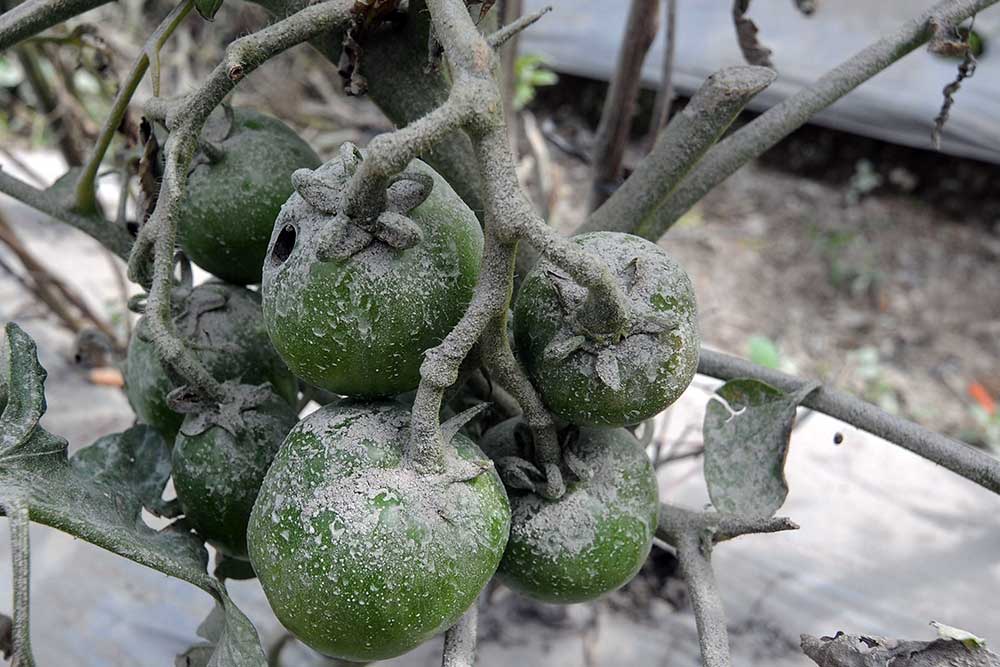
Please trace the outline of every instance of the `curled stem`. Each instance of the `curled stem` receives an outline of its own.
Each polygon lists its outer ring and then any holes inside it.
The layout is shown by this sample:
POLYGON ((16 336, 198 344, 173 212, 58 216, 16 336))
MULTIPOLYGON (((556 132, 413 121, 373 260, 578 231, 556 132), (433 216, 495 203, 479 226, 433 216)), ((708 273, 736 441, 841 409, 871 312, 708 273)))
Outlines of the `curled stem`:
POLYGON ((367 158, 347 187, 346 210, 362 217, 376 213, 384 192, 384 180, 405 167, 409 161, 456 128, 464 128, 471 138, 484 186, 485 242, 479 279, 470 304, 460 321, 439 346, 427 351, 421 370, 421 379, 413 409, 408 457, 427 471, 441 468, 443 460, 439 415, 444 389, 456 381, 460 364, 481 338, 483 343, 483 362, 494 378, 517 400, 534 432, 548 480, 546 495, 561 496, 562 482, 558 467, 560 453, 553 422, 537 393, 515 359, 506 334, 506 319, 513 288, 513 269, 518 239, 528 240, 590 291, 590 298, 601 306, 609 330, 622 330, 630 317, 625 297, 603 262, 557 234, 536 214, 518 182, 503 113, 501 93, 494 75, 499 63, 492 43, 480 34, 462 0, 429 0, 427 4, 437 37, 451 66, 454 84, 448 99, 442 106, 407 128, 379 137, 369 145, 367 158))
MULTIPOLYGON (((193 0, 181 0, 155 29, 148 39, 140 55, 133 63, 114 100, 110 111, 102 127, 94 147, 77 180, 75 192, 75 210, 85 213, 94 213, 97 209, 95 179, 101 163, 115 133, 120 126, 133 96, 150 64, 151 56, 158 63, 158 52, 176 29, 183 21, 193 7, 193 0)), ((158 84, 154 84, 154 95, 158 95, 158 84)))
POLYGON ((188 384, 205 398, 215 401, 225 400, 224 389, 181 341, 173 327, 171 305, 176 218, 183 200, 186 187, 188 170, 198 146, 198 138, 208 117, 240 80, 276 54, 346 22, 350 18, 351 0, 329 0, 308 7, 255 33, 235 41, 228 46, 224 58, 197 91, 181 99, 164 114, 170 131, 165 147, 166 162, 159 197, 150 218, 140 231, 129 260, 129 276, 134 281, 150 285, 146 308, 148 327, 158 355, 188 384), (152 276, 146 276, 150 258, 153 265, 152 276))

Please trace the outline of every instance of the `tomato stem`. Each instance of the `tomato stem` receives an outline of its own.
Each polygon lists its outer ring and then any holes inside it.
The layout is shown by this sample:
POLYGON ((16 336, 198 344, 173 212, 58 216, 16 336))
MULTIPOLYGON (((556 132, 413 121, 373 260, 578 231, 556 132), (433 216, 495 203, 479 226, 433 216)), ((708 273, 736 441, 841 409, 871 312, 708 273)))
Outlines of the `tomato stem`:
MULTIPOLYGON (((189 13, 193 6, 193 0, 182 0, 164 19, 150 36, 126 77, 113 102, 112 107, 102 127, 92 152, 83 168, 77 181, 75 192, 75 209, 82 213, 93 213, 97 211, 96 189, 95 182, 97 173, 113 137, 120 126, 133 96, 151 63, 151 56, 154 60, 154 95, 158 95, 158 81, 159 75, 158 52, 189 13)), ((123 183, 122 188, 127 187, 127 183, 123 183)))

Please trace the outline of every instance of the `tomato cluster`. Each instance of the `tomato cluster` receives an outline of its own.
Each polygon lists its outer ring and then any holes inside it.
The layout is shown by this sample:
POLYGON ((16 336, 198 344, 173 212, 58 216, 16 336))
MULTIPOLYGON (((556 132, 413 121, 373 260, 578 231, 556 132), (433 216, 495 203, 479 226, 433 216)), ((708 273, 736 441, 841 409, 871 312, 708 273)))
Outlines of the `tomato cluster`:
MULTIPOLYGON (((514 300, 512 325, 517 356, 548 409, 558 418, 559 468, 566 489, 559 499, 541 496, 546 468, 536 460, 535 434, 519 416, 492 422, 492 428, 441 429, 439 459, 430 467, 415 464, 409 413, 426 351, 439 344, 464 316, 479 275, 484 236, 476 216, 434 170, 418 160, 386 185, 382 213, 355 221, 343 211, 342 193, 366 157, 350 144, 321 167, 310 163, 311 151, 273 119, 237 109, 219 155, 195 170, 180 233, 182 247, 201 266, 236 284, 262 283, 259 292, 217 281, 177 292, 174 327, 231 398, 221 405, 194 398, 161 363, 141 321, 130 345, 126 391, 138 416, 174 440, 173 476, 180 507, 191 527, 228 559, 248 559, 278 619, 301 640, 326 655, 352 661, 380 660, 400 655, 454 624, 493 576, 520 594, 565 604, 593 599, 621 587, 636 574, 650 551, 659 508, 656 478, 645 451, 627 427, 654 416, 678 398, 695 374, 698 344, 695 300, 690 281, 675 261, 656 245, 626 234, 596 233, 574 240, 605 265, 623 293, 626 316, 609 331, 583 288, 558 266, 543 258, 525 278, 514 300), (295 414, 300 389, 312 386, 337 396, 300 421, 295 414), (252 159, 266 153, 276 167, 265 179, 252 159), (257 232, 265 217, 271 233, 265 249, 257 232), (231 205, 230 197, 254 204, 245 210, 231 205)), ((481 394, 461 382, 449 394, 442 414, 482 401, 481 394)))

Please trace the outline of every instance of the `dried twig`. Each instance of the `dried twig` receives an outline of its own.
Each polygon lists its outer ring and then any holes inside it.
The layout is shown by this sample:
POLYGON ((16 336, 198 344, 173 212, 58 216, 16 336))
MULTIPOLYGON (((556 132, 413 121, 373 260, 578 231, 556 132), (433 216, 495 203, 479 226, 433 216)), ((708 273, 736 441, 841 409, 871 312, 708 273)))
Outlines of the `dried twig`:
POLYGON ((666 17, 664 39, 664 50, 661 71, 661 78, 654 104, 654 108, 645 142, 645 153, 650 152, 655 144, 661 130, 666 126, 670 116, 674 98, 673 74, 676 44, 677 0, 665 0, 665 11, 666 17))
MULTIPOLYGON (((932 131, 932 141, 935 149, 940 150, 942 132, 949 118, 950 111, 955 101, 954 95, 958 92, 963 82, 974 75, 977 66, 977 62, 971 43, 975 18, 973 17, 972 25, 969 26, 967 39, 961 41, 959 53, 962 57, 962 61, 959 65, 956 77, 953 81, 944 87, 943 92, 944 99, 938 115, 934 121, 934 127, 932 131)), ((931 42, 930 48, 939 53, 949 53, 949 49, 942 44, 953 44, 951 40, 934 37, 931 42)), ((937 25, 934 31, 939 35, 942 31, 937 25)))
POLYGON ((753 65, 765 67, 774 67, 770 58, 772 51, 761 43, 758 38, 758 28, 754 21, 746 16, 752 0, 733 0, 732 16, 740 48, 747 63, 753 65))
POLYGON ((592 213, 579 232, 606 230, 629 232, 645 235, 648 220, 653 218, 675 187, 728 127, 749 101, 774 80, 775 74, 770 69, 748 66, 737 66, 724 69, 710 76, 681 113, 677 114, 659 138, 652 152, 640 163, 635 172, 608 200, 602 207, 592 213))
POLYGON ((592 165, 592 185, 590 197, 590 210, 599 207, 618 186, 622 173, 622 163, 631 128, 641 81, 641 66, 658 29, 659 17, 659 0, 632 0, 618 55, 616 70, 608 90, 594 142, 592 165))

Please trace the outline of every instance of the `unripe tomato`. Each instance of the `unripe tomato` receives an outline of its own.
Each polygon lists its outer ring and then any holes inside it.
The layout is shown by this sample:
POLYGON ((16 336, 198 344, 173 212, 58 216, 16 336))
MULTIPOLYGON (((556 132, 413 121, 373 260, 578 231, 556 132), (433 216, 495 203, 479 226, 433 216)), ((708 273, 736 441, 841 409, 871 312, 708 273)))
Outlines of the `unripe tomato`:
POLYGON ((625 330, 611 333, 595 331, 587 316, 587 292, 553 264, 542 259, 524 279, 514 305, 513 325, 517 352, 551 412, 574 424, 594 426, 619 426, 635 424, 661 412, 681 395, 693 378, 697 368, 699 345, 696 302, 692 284, 683 269, 660 247, 639 237, 623 233, 597 232, 579 236, 573 240, 606 263, 626 296, 631 315, 625 330))
MULTIPOLYGON (((509 489, 512 516, 510 537, 497 576, 505 585, 527 596, 547 602, 572 603, 591 600, 622 586, 635 576, 648 556, 658 521, 658 489, 653 469, 640 443, 626 429, 580 428, 577 438, 568 444, 567 460, 573 463, 565 469, 566 493, 557 500, 549 500, 529 491, 509 489)), ((513 456, 523 458, 529 455, 518 432, 525 427, 520 418, 512 418, 491 429, 482 439, 482 448, 495 460, 513 456)))
POLYGON ((496 570, 507 539, 511 514, 503 486, 488 460, 472 441, 459 433, 445 448, 448 468, 443 474, 425 475, 408 466, 402 456, 409 437, 409 411, 395 403, 362 403, 323 407, 299 423, 287 437, 264 480, 251 517, 248 535, 250 559, 272 608, 283 625, 309 646, 323 654, 353 661, 381 660, 400 655, 454 624, 471 604, 496 570), (476 472, 454 475, 447 472, 469 467, 476 472))
POLYGON ((232 109, 232 124, 226 126, 228 133, 218 145, 223 154, 214 160, 200 159, 189 175, 186 198, 180 209, 177 226, 179 244, 194 263, 226 281, 241 285, 259 283, 267 247, 274 221, 282 205, 293 191, 291 175, 297 168, 315 168, 322 162, 315 153, 293 130, 277 119, 248 109, 232 109))
POLYGON ((205 419, 202 412, 187 415, 176 438, 172 456, 172 476, 177 496, 186 517, 200 535, 228 557, 248 559, 246 543, 247 524, 261 484, 278 448, 297 420, 297 415, 285 401, 264 384, 264 395, 257 404, 241 410, 235 424, 217 423, 224 420, 205 419))
MULTIPOLYGON (((328 212, 319 211, 298 193, 291 196, 275 223, 262 283, 264 318, 273 344, 294 373, 312 384, 339 394, 358 397, 392 396, 417 388, 424 351, 440 342, 461 318, 470 300, 479 270, 483 238, 477 218, 445 181, 424 163, 415 160, 407 169, 432 179, 433 187, 426 199, 406 214, 423 237, 411 247, 399 249, 328 212), (344 236, 342 245, 355 249, 345 256, 323 256, 322 249, 331 234, 344 236)), ((342 189, 349 174, 340 157, 333 159, 314 174, 336 192, 342 189)), ((390 206, 401 196, 394 185, 387 192, 390 206)))
MULTIPOLYGON (((298 390, 297 382, 271 346, 262 322, 259 294, 244 288, 215 282, 210 282, 196 287, 176 303, 179 313, 173 320, 177 331, 189 344, 191 350, 218 381, 237 380, 249 384, 271 383, 277 393, 291 405, 296 405, 298 390)), ((159 359, 151 341, 143 339, 144 320, 140 318, 129 344, 125 375, 125 392, 134 411, 141 420, 160 431, 171 443, 184 417, 170 409, 165 398, 177 385, 159 359)))

